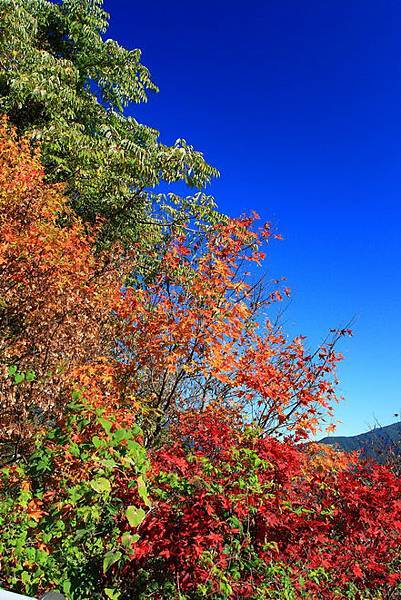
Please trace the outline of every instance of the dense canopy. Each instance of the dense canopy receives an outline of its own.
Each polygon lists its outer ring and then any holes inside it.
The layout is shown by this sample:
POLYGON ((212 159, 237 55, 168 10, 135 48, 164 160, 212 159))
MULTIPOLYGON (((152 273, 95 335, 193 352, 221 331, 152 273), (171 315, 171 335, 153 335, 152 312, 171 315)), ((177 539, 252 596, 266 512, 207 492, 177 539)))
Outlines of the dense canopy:
MULTIPOLYGON (((45 0, 0 0, 0 111, 7 113, 20 132, 26 134, 32 142, 40 142, 41 154, 48 180, 54 182, 65 181, 71 202, 81 216, 93 223, 99 216, 105 218, 103 235, 108 239, 122 238, 126 241, 153 239, 160 235, 160 222, 166 222, 167 212, 159 213, 163 205, 187 207, 190 212, 210 212, 213 205, 210 199, 199 193, 181 202, 176 196, 173 201, 154 190, 160 182, 170 183, 181 181, 191 188, 202 189, 218 172, 206 163, 201 153, 180 138, 173 146, 166 146, 159 140, 159 132, 124 114, 128 104, 146 102, 150 93, 158 91, 148 70, 141 62, 141 50, 128 50, 106 36, 109 15, 103 10, 101 0, 67 0, 61 3, 45 0)), ((181 220, 183 215, 172 211, 181 220)))

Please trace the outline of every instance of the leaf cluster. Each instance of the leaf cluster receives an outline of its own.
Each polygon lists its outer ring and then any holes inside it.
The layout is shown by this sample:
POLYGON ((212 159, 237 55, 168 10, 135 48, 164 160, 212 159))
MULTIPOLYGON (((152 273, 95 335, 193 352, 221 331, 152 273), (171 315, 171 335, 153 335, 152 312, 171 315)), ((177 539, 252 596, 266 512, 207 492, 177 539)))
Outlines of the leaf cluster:
POLYGON ((150 505, 144 480, 149 467, 145 451, 141 443, 141 431, 128 416, 124 424, 102 409, 90 407, 80 394, 75 394, 75 400, 67 409, 64 418, 52 429, 37 436, 34 447, 23 463, 2 469, 0 483, 0 555, 2 559, 1 581, 3 586, 34 596, 52 588, 57 589, 73 600, 88 600, 92 598, 118 598, 123 568, 138 537, 135 532, 150 505))
POLYGON ((104 243, 118 239, 128 244, 139 242, 152 245, 156 243, 166 222, 183 220, 183 213, 200 213, 213 218, 215 204, 202 194, 182 200, 175 196, 173 201, 154 190, 161 183, 181 182, 190 187, 203 188, 217 173, 191 145, 179 138, 171 147, 162 143, 156 130, 125 114, 127 104, 146 102, 149 93, 158 91, 147 68, 142 64, 140 49, 128 50, 106 36, 109 15, 102 9, 102 0, 65 0, 60 3, 49 0, 0 0, 0 112, 6 113, 20 134, 26 135, 32 143, 40 143, 42 161, 49 181, 66 183, 72 205, 85 220, 93 223, 101 217, 104 226, 97 236, 104 243))
POLYGON ((175 429, 174 440, 151 454, 150 488, 154 499, 154 509, 144 521, 130 568, 136 597, 145 599, 149 592, 164 598, 219 598, 281 598, 296 599, 385 598, 397 597, 400 590, 401 494, 400 482, 388 469, 358 462, 355 457, 345 457, 317 447, 302 448, 288 440, 281 442, 271 436, 259 437, 258 431, 229 418, 223 411, 210 408, 201 413, 190 411, 182 415, 175 429))

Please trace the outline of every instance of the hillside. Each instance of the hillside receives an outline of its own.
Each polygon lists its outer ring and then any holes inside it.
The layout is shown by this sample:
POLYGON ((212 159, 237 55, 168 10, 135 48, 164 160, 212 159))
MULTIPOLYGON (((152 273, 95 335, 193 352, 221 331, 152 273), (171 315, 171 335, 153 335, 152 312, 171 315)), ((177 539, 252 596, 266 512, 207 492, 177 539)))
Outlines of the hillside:
POLYGON ((401 441, 401 423, 397 422, 384 427, 377 427, 368 432, 353 436, 329 436, 319 440, 319 443, 335 446, 342 450, 349 452, 357 450, 361 450, 365 456, 370 456, 379 459, 383 453, 387 451, 401 441))

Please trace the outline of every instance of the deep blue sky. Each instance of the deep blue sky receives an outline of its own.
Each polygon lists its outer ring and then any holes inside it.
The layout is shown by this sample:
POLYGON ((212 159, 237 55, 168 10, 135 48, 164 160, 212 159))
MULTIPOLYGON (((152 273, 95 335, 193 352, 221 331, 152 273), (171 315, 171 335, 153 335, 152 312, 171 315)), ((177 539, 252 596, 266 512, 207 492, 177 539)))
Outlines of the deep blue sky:
POLYGON ((144 59, 161 91, 146 105, 132 110, 138 119, 159 129, 166 144, 181 136, 204 152, 207 159, 221 170, 221 178, 210 187, 223 211, 235 215, 254 208, 265 220, 271 220, 286 238, 273 247, 268 258, 271 276, 285 275, 294 294, 286 315, 288 331, 306 334, 314 345, 330 327, 342 325, 355 315, 354 337, 341 346, 347 360, 340 369, 341 391, 347 399, 336 411, 342 421, 337 434, 350 435, 365 431, 376 419, 383 425, 395 421, 393 414, 401 410, 401 167, 401 2, 389 0, 336 0, 331 2, 292 0, 249 1, 240 3, 221 1, 185 2, 106 0, 105 7, 112 14, 109 35, 128 47, 141 47, 144 59))

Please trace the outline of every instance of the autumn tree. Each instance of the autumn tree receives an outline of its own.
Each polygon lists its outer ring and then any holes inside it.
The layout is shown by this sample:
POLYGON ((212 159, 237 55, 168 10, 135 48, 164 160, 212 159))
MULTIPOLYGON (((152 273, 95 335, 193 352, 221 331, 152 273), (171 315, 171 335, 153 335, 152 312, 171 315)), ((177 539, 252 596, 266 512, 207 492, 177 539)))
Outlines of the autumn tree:
POLYGON ((71 204, 86 221, 94 222, 98 216, 104 217, 101 239, 122 239, 126 242, 139 241, 153 243, 160 238, 160 226, 167 221, 180 222, 185 211, 201 219, 205 217, 213 220, 215 202, 200 191, 218 172, 206 163, 201 153, 180 138, 170 147, 162 143, 156 130, 124 114, 128 104, 147 102, 148 94, 158 91, 147 68, 142 64, 140 49, 128 50, 106 36, 109 15, 102 9, 102 0, 64 0, 60 3, 49 0, 0 0, 0 112, 5 112, 21 134, 41 144, 41 157, 49 182, 66 182, 71 204), (179 181, 199 191, 185 198, 157 193, 157 185, 161 182, 170 183, 179 181))
POLYGON ((292 431, 296 437, 303 437, 316 430, 319 420, 330 415, 337 398, 335 388, 335 367, 341 356, 334 350, 338 339, 349 333, 348 329, 337 331, 313 353, 308 350, 301 336, 289 340, 280 324, 273 320, 274 306, 290 292, 278 282, 267 284, 258 280, 254 269, 265 259, 262 245, 274 236, 267 225, 257 232, 254 217, 244 217, 219 224, 202 235, 188 233, 173 237, 159 264, 155 277, 142 286, 140 280, 124 289, 124 300, 118 307, 119 331, 120 385, 133 390, 142 403, 149 443, 154 443, 177 413, 187 408, 195 408, 201 412, 209 403, 239 408, 264 432, 292 431))
POLYGON ((15 131, 3 120, 0 125, 0 358, 1 370, 0 397, 2 438, 19 440, 27 435, 27 430, 55 415, 68 400, 68 394, 76 381, 81 380, 83 384, 97 372, 96 386, 92 380, 93 393, 97 385, 101 387, 101 379, 111 378, 113 367, 110 359, 115 334, 110 312, 120 297, 120 286, 129 265, 129 258, 121 263, 121 251, 116 247, 110 248, 107 254, 95 254, 92 248, 93 237, 97 231, 90 232, 67 207, 67 200, 60 185, 46 183, 37 152, 32 157, 28 140, 17 140, 15 131), (60 214, 68 217, 68 225, 60 221, 60 214))
POLYGON ((146 282, 140 268, 142 253, 132 250, 129 254, 116 244, 102 253, 95 253, 91 246, 96 229, 91 232, 66 208, 66 198, 59 187, 46 183, 37 156, 31 157, 28 140, 19 141, 3 122, 1 133, 1 243, 0 247, 2 316, 1 349, 4 373, 3 408, 8 417, 3 419, 3 427, 11 418, 17 426, 51 412, 62 397, 64 385, 71 385, 75 376, 89 384, 91 369, 97 369, 116 386, 119 400, 124 406, 141 407, 148 443, 153 443, 180 411, 190 407, 201 411, 210 403, 239 407, 265 432, 293 431, 296 436, 304 436, 316 428, 320 416, 329 414, 336 399, 334 369, 340 357, 334 350, 335 341, 346 332, 341 331, 314 353, 305 349, 302 338, 288 339, 280 326, 268 319, 272 306, 290 291, 275 284, 268 290, 256 283, 248 268, 264 260, 261 245, 272 237, 269 226, 255 231, 254 218, 233 219, 198 233, 174 234, 162 255, 154 251, 152 272, 146 282))
POLYGON ((0 123, 0 585, 35 596, 55 587, 72 600, 150 598, 225 599, 246 598, 397 598, 401 592, 401 489, 399 478, 387 468, 304 442, 328 420, 338 399, 336 391, 337 340, 350 333, 348 328, 336 330, 312 352, 303 336, 289 338, 277 317, 277 305, 290 294, 284 283, 257 276, 268 244, 275 237, 269 224, 258 228, 256 216, 229 219, 215 213, 213 200, 201 191, 216 172, 186 141, 178 140, 171 148, 160 143, 158 132, 125 115, 128 103, 146 101, 148 93, 157 91, 136 50, 128 51, 105 37, 108 21, 100 0, 0 0, 0 110, 7 114, 0 123), (199 191, 187 198, 156 193, 158 184, 180 182, 199 191))

